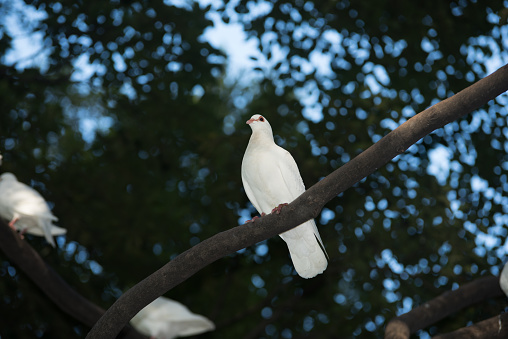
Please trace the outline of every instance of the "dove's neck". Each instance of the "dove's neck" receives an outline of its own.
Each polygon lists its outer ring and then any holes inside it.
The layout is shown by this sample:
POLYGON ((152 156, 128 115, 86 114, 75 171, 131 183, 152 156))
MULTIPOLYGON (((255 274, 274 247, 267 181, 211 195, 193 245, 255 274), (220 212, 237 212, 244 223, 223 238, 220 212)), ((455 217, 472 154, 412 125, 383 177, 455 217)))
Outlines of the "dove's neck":
POLYGON ((274 143, 273 133, 269 130, 254 130, 252 134, 250 139, 250 143, 257 144, 274 144, 275 142, 274 143))

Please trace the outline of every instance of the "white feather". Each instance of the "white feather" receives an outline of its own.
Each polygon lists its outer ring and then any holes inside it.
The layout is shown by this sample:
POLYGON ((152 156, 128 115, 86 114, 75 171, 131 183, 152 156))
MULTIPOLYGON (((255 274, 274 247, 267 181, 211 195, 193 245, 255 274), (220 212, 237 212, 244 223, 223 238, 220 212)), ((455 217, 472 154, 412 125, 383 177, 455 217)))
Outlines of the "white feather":
POLYGON ((508 297, 508 263, 506 263, 501 273, 500 277, 500 281, 499 283, 501 288, 507 297, 508 297))
MULTIPOLYGON (((243 158, 241 172, 242 180, 247 196, 259 213, 270 213, 272 209, 283 203, 290 203, 305 191, 305 187, 299 172, 297 164, 289 152, 275 144, 271 127, 266 119, 260 115, 254 115, 247 121, 253 132, 243 158)), ((293 229, 279 235, 286 242, 297 273, 304 278, 311 278, 323 272, 327 266, 326 253, 314 220, 310 220, 293 229)))
POLYGON ((35 190, 31 187, 19 182, 15 176, 11 173, 3 173, 0 177, 0 216, 5 219, 11 222, 15 220, 14 227, 18 230, 38 236, 44 236, 51 245, 55 247, 53 236, 65 234, 66 230, 60 227, 53 225, 53 221, 59 220, 51 212, 44 198, 35 190))
POLYGON ((170 339, 179 337, 195 335, 209 331, 214 330, 215 326, 210 320, 203 316, 192 313, 187 307, 180 303, 164 297, 159 297, 143 309, 131 319, 131 325, 142 334, 153 337, 157 339, 170 339))

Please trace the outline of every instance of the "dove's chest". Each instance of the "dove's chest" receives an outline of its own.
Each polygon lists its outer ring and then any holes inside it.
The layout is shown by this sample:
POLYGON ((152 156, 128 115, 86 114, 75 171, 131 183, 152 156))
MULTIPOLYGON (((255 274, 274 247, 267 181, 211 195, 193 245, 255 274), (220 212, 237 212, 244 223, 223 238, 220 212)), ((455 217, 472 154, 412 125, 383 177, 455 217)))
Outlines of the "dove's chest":
POLYGON ((255 183, 259 185, 270 177, 279 172, 279 162, 281 159, 281 155, 276 147, 249 147, 246 152, 242 164, 242 171, 255 183))
POLYGON ((290 196, 287 189, 280 167, 284 150, 281 152, 277 149, 260 149, 252 148, 246 152, 242 166, 242 178, 250 188, 255 199, 263 212, 268 213, 280 203, 290 201, 290 196))

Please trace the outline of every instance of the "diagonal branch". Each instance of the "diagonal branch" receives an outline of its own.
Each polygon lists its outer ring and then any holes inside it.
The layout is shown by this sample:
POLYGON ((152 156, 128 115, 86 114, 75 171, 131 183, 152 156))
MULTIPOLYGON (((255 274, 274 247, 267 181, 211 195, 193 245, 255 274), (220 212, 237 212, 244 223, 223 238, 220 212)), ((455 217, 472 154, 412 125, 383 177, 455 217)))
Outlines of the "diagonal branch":
POLYGON ((181 283, 206 266, 225 256, 286 231, 312 218, 317 217, 324 205, 333 198, 365 177, 369 175, 401 153, 417 141, 433 131, 477 109, 502 93, 508 90, 508 64, 497 71, 453 96, 421 112, 388 134, 375 144, 346 164, 310 188, 298 198, 283 209, 280 215, 268 215, 252 223, 236 227, 212 236, 181 254, 123 294, 107 311, 88 334, 87 338, 92 339, 114 338, 122 327, 140 310, 159 296, 181 283))
MULTIPOLYGON (((42 291, 52 301, 63 311, 87 326, 92 327, 96 322, 105 312, 102 308, 94 304, 85 298, 66 283, 39 255, 26 241, 21 240, 18 234, 9 227, 4 221, 0 220, 0 249, 4 252, 8 259, 12 262, 30 278, 42 291)), ((131 326, 127 326, 121 333, 121 337, 127 339, 141 339, 146 337, 135 331, 131 326)))
POLYGON ((466 338, 475 339, 482 339, 486 338, 493 339, 504 339, 508 338, 508 313, 502 313, 498 315, 480 322, 457 330, 453 332, 432 337, 432 339, 462 339, 466 338))
POLYGON ((406 339, 410 338, 410 334, 427 327, 464 308, 487 299, 502 296, 503 293, 499 285, 499 277, 491 276, 487 276, 476 280, 462 286, 455 290, 447 292, 402 315, 391 320, 386 327, 385 334, 385 339, 406 339))

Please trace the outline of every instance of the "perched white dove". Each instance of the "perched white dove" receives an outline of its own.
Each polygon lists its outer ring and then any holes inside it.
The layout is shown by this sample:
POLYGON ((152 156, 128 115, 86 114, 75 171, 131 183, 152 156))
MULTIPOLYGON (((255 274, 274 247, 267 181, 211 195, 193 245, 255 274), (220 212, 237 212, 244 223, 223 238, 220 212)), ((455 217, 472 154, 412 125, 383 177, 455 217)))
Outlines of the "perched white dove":
POLYGON ((142 334, 158 339, 169 339, 200 334, 205 332, 215 330, 215 324, 203 316, 192 313, 187 307, 180 303, 164 297, 159 297, 144 308, 132 318, 130 322, 132 326, 142 334))
POLYGON ((62 235, 66 233, 66 229, 53 225, 53 221, 59 220, 51 212, 44 198, 33 188, 18 181, 14 174, 6 172, 0 175, 0 216, 9 221, 9 226, 15 230, 19 230, 22 237, 24 233, 32 234, 38 236, 44 236, 51 245, 55 247, 53 236, 62 235))
POLYGON ((508 263, 506 263, 500 275, 500 279, 499 283, 501 288, 507 297, 508 297, 508 263))
MULTIPOLYGON (((251 127, 252 133, 242 162, 241 173, 243 185, 248 198, 260 214, 264 215, 276 210, 280 212, 280 205, 290 203, 306 191, 295 160, 288 151, 275 144, 271 127, 268 121, 262 115, 254 115, 246 122, 251 127)), ((314 220, 310 220, 293 229, 279 235, 287 244, 296 271, 302 278, 311 278, 323 272, 327 266, 327 256, 314 220)))

